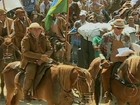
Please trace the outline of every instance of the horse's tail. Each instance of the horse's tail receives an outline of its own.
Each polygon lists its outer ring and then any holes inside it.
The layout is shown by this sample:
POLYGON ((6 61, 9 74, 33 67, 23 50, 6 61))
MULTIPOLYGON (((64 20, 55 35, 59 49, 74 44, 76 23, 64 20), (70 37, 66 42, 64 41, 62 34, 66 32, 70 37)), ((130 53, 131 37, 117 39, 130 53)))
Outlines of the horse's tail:
POLYGON ((95 84, 94 93, 95 101, 96 105, 99 105, 100 99, 100 93, 101 95, 100 90, 101 85, 99 84, 101 84, 100 77, 100 73, 98 73, 98 75, 96 79, 95 80, 95 84))

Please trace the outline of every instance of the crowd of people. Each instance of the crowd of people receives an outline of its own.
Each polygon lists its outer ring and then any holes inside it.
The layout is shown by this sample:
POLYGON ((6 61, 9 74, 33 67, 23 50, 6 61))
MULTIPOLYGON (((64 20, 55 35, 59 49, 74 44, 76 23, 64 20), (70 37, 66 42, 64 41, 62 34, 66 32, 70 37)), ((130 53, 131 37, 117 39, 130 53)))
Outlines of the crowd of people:
MULTIPOLYGON (((44 19, 51 6, 52 0, 43 0, 39 2, 38 0, 20 0, 24 8, 15 9, 14 13, 14 17, 8 17, 10 13, 0 8, 0 38, 2 39, 0 44, 2 44, 6 38, 11 38, 11 42, 16 47, 14 47, 19 53, 20 51, 22 56, 21 59, 21 69, 26 70, 26 74, 23 87, 25 99, 28 99, 28 91, 33 83, 35 77, 36 69, 42 65, 43 63, 48 62, 53 51, 53 46, 50 42, 49 37, 56 37, 57 41, 53 44, 59 44, 58 41, 60 42, 60 48, 62 44, 61 43, 67 43, 65 44, 67 54, 66 55, 68 61, 80 67, 87 68, 89 67, 89 65, 94 58, 99 57, 100 54, 103 54, 105 57, 107 59, 114 63, 118 62, 122 62, 128 57, 116 57, 117 52, 119 48, 127 47, 131 49, 131 43, 134 42, 139 44, 140 21, 139 16, 139 8, 137 7, 133 8, 134 4, 129 0, 124 0, 123 2, 119 2, 120 0, 115 1, 105 0, 74 0, 70 2, 69 8, 75 8, 68 12, 70 16, 69 21, 67 23, 66 14, 58 14, 54 15, 53 20, 54 20, 50 30, 48 31, 45 30, 44 19), (100 30, 100 34, 93 37, 92 42, 84 38, 78 32, 79 27, 89 23, 98 23, 96 22, 105 23, 110 23, 112 27, 112 30, 108 30, 104 29, 100 30), (129 34, 123 32, 124 27, 130 27, 134 28, 133 36, 129 34), (116 6, 118 8, 111 13, 111 8, 117 8, 112 4, 115 2, 120 4, 116 6), (42 16, 42 20, 38 23, 39 16, 37 15, 42 16), (135 36, 137 39, 132 40, 135 36), (68 30, 66 30, 66 26, 68 26, 68 30), (74 6, 76 3, 77 7, 74 6), (81 10, 78 12, 76 11, 81 10)), ((108 87, 104 87, 105 93, 105 97, 107 97, 109 93, 108 87)), ((3 54, 1 58, 3 60, 3 54)))

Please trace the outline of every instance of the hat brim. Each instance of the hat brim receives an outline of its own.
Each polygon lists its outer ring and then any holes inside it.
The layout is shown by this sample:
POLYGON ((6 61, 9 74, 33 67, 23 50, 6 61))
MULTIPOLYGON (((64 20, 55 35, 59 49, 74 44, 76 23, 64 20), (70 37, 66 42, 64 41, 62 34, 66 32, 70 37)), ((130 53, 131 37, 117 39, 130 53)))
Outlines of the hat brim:
POLYGON ((43 27, 39 26, 41 27, 28 27, 28 29, 32 29, 36 28, 44 30, 43 29, 43 27))
POLYGON ((125 26, 123 26, 113 25, 114 27, 119 28, 125 28, 125 26))

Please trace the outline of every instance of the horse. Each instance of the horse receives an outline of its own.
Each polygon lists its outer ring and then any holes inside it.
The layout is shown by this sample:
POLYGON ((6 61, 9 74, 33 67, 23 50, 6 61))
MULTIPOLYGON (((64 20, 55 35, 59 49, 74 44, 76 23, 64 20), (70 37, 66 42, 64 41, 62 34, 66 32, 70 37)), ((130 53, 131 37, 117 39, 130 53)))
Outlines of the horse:
POLYGON ((3 43, 1 44, 0 49, 0 53, 1 51, 0 56, 1 56, 0 59, 1 57, 0 64, 0 68, 1 66, 0 70, 1 84, 1 98, 4 98, 4 79, 2 73, 3 70, 5 66, 9 63, 20 59, 20 52, 12 42, 11 38, 10 37, 6 37, 8 38, 5 38, 3 43))
MULTIPOLYGON (((92 81, 90 73, 86 70, 85 69, 74 66, 61 64, 57 65, 53 65, 45 71, 43 76, 39 83, 34 90, 34 93, 33 98, 36 99, 47 101, 47 104, 50 105, 72 105, 73 101, 72 89, 76 89, 80 92, 79 93, 83 100, 82 102, 87 103, 92 99, 91 93, 91 85, 92 81)), ((9 63, 5 68, 3 72, 6 88, 7 93, 6 98, 6 105, 19 105, 19 100, 23 99, 22 85, 18 82, 15 82, 16 80, 17 75, 19 71, 18 70, 20 63, 20 61, 14 61, 16 62, 9 63)))
MULTIPOLYGON (((110 83, 110 85, 112 96, 115 96, 115 98, 117 101, 118 105, 125 105, 129 103, 129 105, 139 105, 140 103, 140 90, 139 86, 140 82, 140 57, 136 55, 133 55, 131 56, 125 60, 119 68, 115 75, 111 76, 110 83)), ((114 65, 110 65, 109 61, 108 63, 104 65, 104 63, 102 66, 102 60, 99 56, 99 58, 94 59, 91 64, 88 70, 91 74, 94 80, 93 79, 95 86, 94 88, 96 92, 95 94, 96 104, 99 104, 99 101, 100 93, 97 92, 100 92, 96 90, 97 85, 96 81, 98 76, 99 77, 104 71, 104 70, 108 69, 108 68, 113 66, 114 65)), ((99 90, 99 87, 98 88, 99 90)))

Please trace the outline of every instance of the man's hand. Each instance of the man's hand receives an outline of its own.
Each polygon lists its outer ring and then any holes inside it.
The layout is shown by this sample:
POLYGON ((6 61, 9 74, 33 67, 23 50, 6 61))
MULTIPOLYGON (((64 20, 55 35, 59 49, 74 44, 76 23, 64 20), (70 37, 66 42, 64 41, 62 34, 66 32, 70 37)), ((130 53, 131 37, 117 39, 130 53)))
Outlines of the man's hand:
POLYGON ((48 62, 48 63, 53 61, 53 59, 49 58, 47 55, 43 54, 40 59, 44 62, 48 62))
POLYGON ((43 54, 40 59, 45 62, 48 62, 49 58, 47 55, 43 54))

